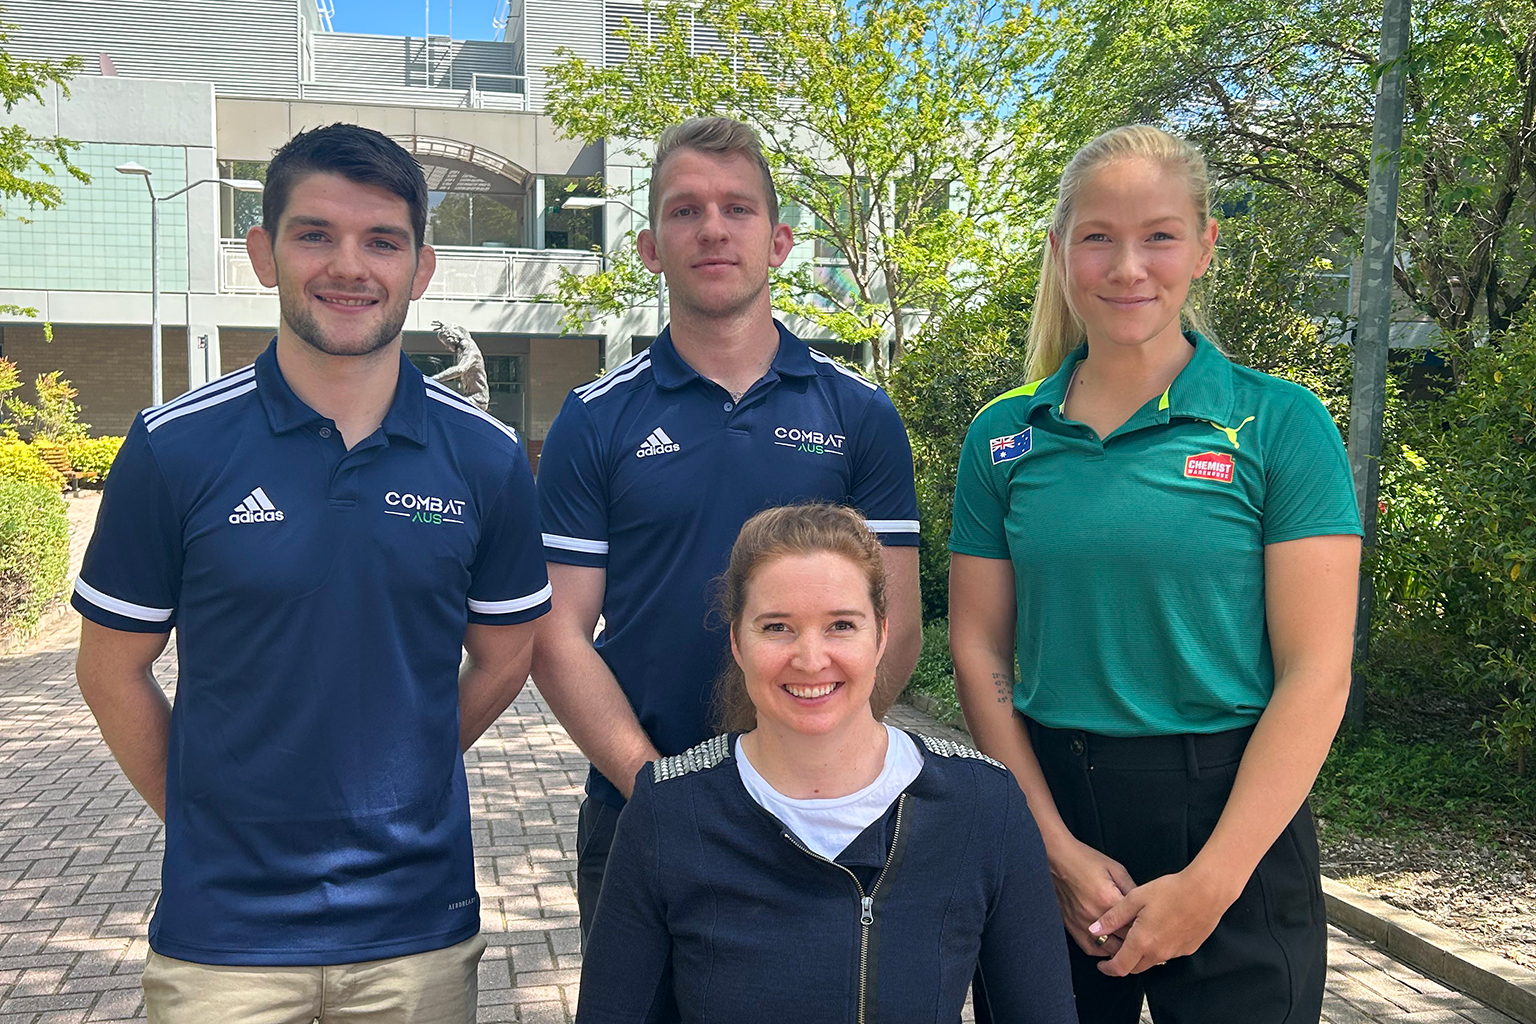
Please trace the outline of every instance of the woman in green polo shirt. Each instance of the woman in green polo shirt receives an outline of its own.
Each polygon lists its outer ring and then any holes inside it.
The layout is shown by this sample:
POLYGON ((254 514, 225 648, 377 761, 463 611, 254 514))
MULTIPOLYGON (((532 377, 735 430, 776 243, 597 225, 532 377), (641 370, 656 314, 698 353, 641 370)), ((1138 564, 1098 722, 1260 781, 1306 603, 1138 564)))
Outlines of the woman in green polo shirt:
POLYGON ((978 413, 962 450, 951 538, 951 639, 960 701, 977 745, 1012 768, 1041 827, 1069 934, 1079 1011, 1084 1024, 1135 1022, 1144 996, 1163 1020, 1253 1023, 1318 1021, 1326 967, 1325 930, 1315 838, 1304 801, 1340 721, 1348 690, 1361 524, 1338 430, 1316 397, 1298 385, 1232 364, 1202 333, 1189 303, 1190 286, 1211 267, 1218 227, 1210 215, 1205 163, 1193 146, 1150 127, 1110 130, 1077 152, 1063 174, 1031 323, 1031 383, 1001 396, 978 413))

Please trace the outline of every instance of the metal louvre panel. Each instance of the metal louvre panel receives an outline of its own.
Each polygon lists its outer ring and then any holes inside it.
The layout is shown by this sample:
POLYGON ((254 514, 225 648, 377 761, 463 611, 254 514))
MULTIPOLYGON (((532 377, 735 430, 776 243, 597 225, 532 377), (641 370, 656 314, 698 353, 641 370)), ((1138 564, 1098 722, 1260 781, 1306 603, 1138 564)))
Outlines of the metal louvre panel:
POLYGON ((602 66, 604 61, 604 0, 527 0, 526 11, 527 66, 530 109, 542 109, 547 91, 545 68, 559 63, 563 59, 555 52, 563 47, 592 65, 602 66))
POLYGON ((429 106, 465 106, 468 98, 462 93, 476 83, 481 92, 498 94, 499 107, 520 109, 525 84, 512 78, 517 63, 513 47, 500 42, 455 40, 451 44, 447 37, 432 37, 429 51, 422 37, 396 37, 346 33, 314 34, 313 79, 304 85, 305 98, 365 100, 372 102, 399 101, 429 106), (453 90, 450 96, 427 94, 426 89, 453 90), (401 89, 421 90, 421 95, 399 95, 401 89), (343 90, 365 90, 368 95, 360 96, 354 91, 343 94, 343 90), (426 57, 430 56, 430 76, 426 57))
POLYGON ((84 74, 100 74, 97 53, 108 54, 121 77, 213 81, 218 96, 295 97, 298 93, 299 61, 299 0, 200 0, 196 3, 179 0, 27 0, 22 4, 7 4, 2 20, 15 24, 7 50, 15 57, 63 58, 73 54, 85 55, 84 74))

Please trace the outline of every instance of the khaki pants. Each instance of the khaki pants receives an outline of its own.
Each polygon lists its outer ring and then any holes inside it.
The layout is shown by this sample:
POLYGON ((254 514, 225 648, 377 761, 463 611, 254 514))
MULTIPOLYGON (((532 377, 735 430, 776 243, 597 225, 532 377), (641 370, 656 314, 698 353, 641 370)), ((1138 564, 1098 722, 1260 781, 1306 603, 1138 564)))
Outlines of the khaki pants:
POLYGON ((191 963, 150 952, 142 978, 149 1024, 355 1024, 473 1024, 476 1017, 478 964, 487 942, 479 934, 453 946, 408 956, 334 966, 222 966, 191 963))

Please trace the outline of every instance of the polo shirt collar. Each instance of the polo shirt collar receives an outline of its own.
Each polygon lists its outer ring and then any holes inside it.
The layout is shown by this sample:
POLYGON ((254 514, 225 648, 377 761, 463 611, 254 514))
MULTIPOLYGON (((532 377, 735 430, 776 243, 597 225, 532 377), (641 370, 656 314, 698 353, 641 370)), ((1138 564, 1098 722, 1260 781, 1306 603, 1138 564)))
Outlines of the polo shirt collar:
MULTIPOLYGON (((703 377, 677 353, 667 326, 649 348, 653 377, 658 387, 670 390, 680 388, 703 377)), ((812 377, 817 371, 808 345, 775 319, 774 323, 779 335, 778 350, 770 366, 769 376, 812 377)))
MULTIPOLYGON (((296 395, 283 376, 276 357, 276 337, 256 359, 255 368, 258 395, 264 407, 273 433, 282 434, 324 419, 322 415, 311 408, 296 395)), ((381 425, 385 435, 409 440, 419 445, 425 445, 425 381, 423 375, 409 361, 402 350, 399 357, 401 364, 395 393, 381 425)))
MULTIPOLYGON (((1154 415, 1157 421, 1166 423, 1172 418, 1189 418, 1225 423, 1230 415, 1233 401, 1232 364, 1211 342, 1198 332, 1186 331, 1183 336, 1196 348, 1190 360, 1156 402, 1154 415)), ((1069 354, 1055 373, 1040 382, 1030 401, 1029 412, 1042 407, 1053 407, 1059 414, 1074 371, 1087 354, 1088 347, 1085 341, 1069 354)))

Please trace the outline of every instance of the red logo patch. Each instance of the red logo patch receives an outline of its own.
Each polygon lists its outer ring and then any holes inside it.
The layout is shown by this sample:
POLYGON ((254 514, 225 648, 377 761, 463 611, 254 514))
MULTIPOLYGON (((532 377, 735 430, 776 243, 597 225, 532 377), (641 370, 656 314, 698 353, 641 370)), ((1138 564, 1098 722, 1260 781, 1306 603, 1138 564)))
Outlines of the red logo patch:
POLYGON ((1235 464, 1232 455, 1226 453, 1205 452, 1189 456, 1186 460, 1184 475, 1189 478, 1214 480, 1230 484, 1234 477, 1235 464))

